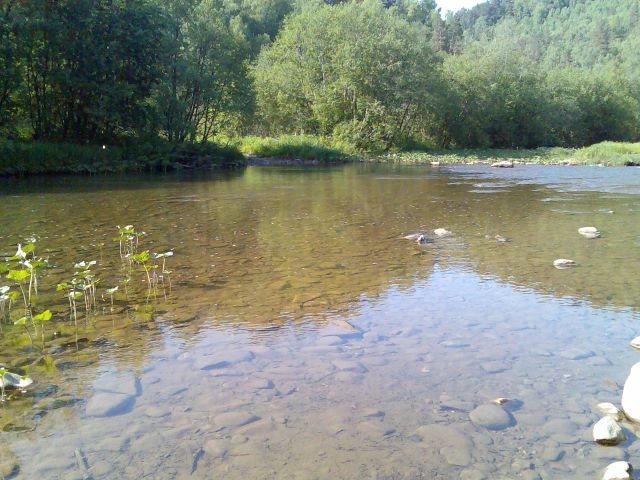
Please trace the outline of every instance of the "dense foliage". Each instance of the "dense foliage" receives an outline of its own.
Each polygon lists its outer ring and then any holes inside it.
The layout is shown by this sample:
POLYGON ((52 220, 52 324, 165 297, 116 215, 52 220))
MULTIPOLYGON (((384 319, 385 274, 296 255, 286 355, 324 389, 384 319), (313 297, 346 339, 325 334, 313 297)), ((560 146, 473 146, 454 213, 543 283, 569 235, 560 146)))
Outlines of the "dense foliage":
POLYGON ((638 140, 640 129, 640 14, 637 0, 491 0, 443 19, 432 0, 0 0, 0 137, 16 140, 121 145, 161 138, 172 144, 203 142, 245 134, 269 135, 306 134, 328 137, 361 151, 420 145, 474 147, 582 146, 606 140, 638 140))

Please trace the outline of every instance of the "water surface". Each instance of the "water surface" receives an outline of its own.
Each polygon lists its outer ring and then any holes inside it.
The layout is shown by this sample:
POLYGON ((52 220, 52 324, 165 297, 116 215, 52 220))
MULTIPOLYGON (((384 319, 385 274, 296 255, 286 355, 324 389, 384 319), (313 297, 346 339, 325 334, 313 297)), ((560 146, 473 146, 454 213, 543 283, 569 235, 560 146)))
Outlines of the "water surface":
POLYGON ((25 396, 14 398, 0 409, 1 438, 0 465, 19 465, 18 478, 408 479, 595 478, 610 461, 635 457, 640 447, 632 430, 623 446, 604 448, 591 442, 591 425, 600 418, 594 406, 603 400, 618 404, 627 370, 639 357, 627 344, 638 332, 640 170, 631 168, 523 167, 499 170, 481 166, 442 168, 352 165, 328 169, 253 167, 234 174, 193 177, 111 177, 14 180, 0 184, 0 250, 9 255, 28 234, 39 234, 39 250, 54 265, 43 280, 42 302, 54 311, 58 336, 49 340, 46 352, 32 349, 16 329, 5 326, 0 346, 0 362, 19 368, 34 362, 29 373, 36 383, 25 396), (176 252, 170 260, 172 289, 147 299, 143 275, 133 276, 128 299, 119 291, 113 310, 105 297, 97 314, 81 322, 77 348, 64 299, 52 287, 71 274, 74 261, 97 259, 102 290, 117 283, 122 275, 115 225, 133 224, 148 233, 142 248, 176 252), (511 424, 497 432, 471 422, 469 412, 499 397, 507 397, 511 424), (421 247, 402 236, 444 227, 454 234, 421 247), (588 240, 577 234, 578 227, 593 225, 604 233, 600 239, 588 240), (557 271, 551 262, 558 257, 575 259, 576 268, 557 271), (104 416, 95 405, 115 398, 123 402, 104 416), (495 234, 510 239, 497 243, 495 234))

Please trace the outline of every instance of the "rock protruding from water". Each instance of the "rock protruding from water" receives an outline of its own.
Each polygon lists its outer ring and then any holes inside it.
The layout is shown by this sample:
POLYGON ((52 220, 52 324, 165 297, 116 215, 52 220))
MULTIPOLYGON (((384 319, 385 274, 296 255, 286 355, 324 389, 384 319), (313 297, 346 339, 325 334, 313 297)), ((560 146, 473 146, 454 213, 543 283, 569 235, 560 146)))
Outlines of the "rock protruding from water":
POLYGON ((631 475, 632 467, 628 462, 624 461, 619 461, 612 463, 606 467, 602 480, 625 480, 632 479, 631 475))
POLYGON ((515 421, 511 414, 500 406, 495 404, 484 404, 474 409, 469 415, 472 422, 477 425, 492 430, 503 430, 515 424, 515 421))
POLYGON ((622 429, 618 424, 615 419, 609 416, 605 416, 594 425, 593 430, 593 438, 595 442, 604 445, 615 445, 626 440, 626 437, 622 429))
POLYGON ((640 336, 636 337, 632 340, 631 339, 630 345, 634 348, 640 350, 640 336))
POLYGON ((27 387, 33 383, 32 379, 28 377, 23 377, 14 373, 9 372, 5 372, 3 376, 0 379, 0 385, 4 388, 13 388, 22 389, 27 387))
POLYGON ((560 258, 553 261, 554 268, 555 267, 559 269, 563 269, 571 267, 576 265, 575 261, 570 259, 566 259, 560 258))
POLYGON ((596 227, 590 226, 588 227, 582 227, 578 229, 578 233, 586 238, 592 239, 600 237, 600 233, 596 227))
POLYGON ((623 419, 623 413, 613 404, 609 402, 602 402, 597 405, 597 409, 603 414, 611 417, 615 420, 619 421, 623 419))
POLYGON ((512 168, 514 167, 514 163, 511 161, 499 161, 491 164, 491 167, 498 168, 512 168))
POLYGON ((640 362, 637 362, 631 369, 628 377, 625 382, 621 402, 623 411, 629 419, 640 424, 640 362))
POLYGON ((419 244, 423 244, 432 243, 434 242, 433 238, 427 236, 421 233, 413 233, 415 234, 410 234, 403 237, 405 239, 409 240, 414 241, 419 244))
POLYGON ((444 228, 437 228, 436 230, 435 228, 433 232, 436 236, 441 237, 447 237, 452 235, 452 232, 444 228))

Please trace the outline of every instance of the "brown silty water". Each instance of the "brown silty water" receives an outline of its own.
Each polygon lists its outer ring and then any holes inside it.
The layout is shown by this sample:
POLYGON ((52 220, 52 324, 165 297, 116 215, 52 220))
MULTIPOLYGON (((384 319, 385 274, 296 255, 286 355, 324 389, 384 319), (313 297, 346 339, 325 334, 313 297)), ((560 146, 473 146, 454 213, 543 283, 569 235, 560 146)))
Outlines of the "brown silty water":
POLYGON ((624 424, 628 440, 617 447, 601 447, 591 440, 591 427, 600 417, 594 405, 605 400, 619 404, 621 385, 638 355, 627 344, 638 332, 639 280, 636 274, 639 248, 640 169, 517 166, 507 171, 481 166, 442 168, 350 165, 328 169, 254 167, 232 174, 195 177, 114 177, 5 181, 2 185, 0 245, 7 256, 30 234, 38 235, 38 252, 52 264, 43 277, 37 307, 53 310, 44 351, 15 326, 3 324, 0 363, 35 380, 25 393, 13 392, 1 408, 0 474, 21 478, 415 479, 597 478, 608 462, 636 457, 640 448, 632 425, 624 424), (120 281, 127 272, 118 253, 116 225, 128 224, 147 232, 139 248, 175 254, 167 260, 172 283, 148 296, 145 274, 137 267, 126 290, 120 281), (87 317, 81 307, 77 342, 66 299, 54 286, 74 273, 73 263, 97 259, 98 309, 87 317), (578 227, 597 225, 603 237, 591 240, 579 236, 578 227), (401 237, 419 231, 436 238, 421 246, 401 237), (558 271, 551 262, 558 257, 575 259, 577 267, 558 271), (112 306, 105 289, 120 284, 112 306), (439 239, 431 231, 446 227, 452 234, 439 239), (500 396, 511 400, 501 406, 490 403, 500 396))

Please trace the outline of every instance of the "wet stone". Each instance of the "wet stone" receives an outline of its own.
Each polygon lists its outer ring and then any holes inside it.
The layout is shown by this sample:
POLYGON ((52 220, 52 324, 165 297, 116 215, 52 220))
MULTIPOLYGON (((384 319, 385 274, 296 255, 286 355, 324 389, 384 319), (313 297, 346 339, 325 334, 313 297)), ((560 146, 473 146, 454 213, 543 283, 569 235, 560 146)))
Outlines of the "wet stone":
POLYGON ((366 367, 361 363, 357 361, 345 360, 335 360, 331 362, 338 370, 351 372, 364 373, 368 371, 366 367))
POLYGON ((261 418, 257 416, 246 412, 228 412, 221 414, 217 415, 214 419, 216 426, 220 428, 234 428, 244 426, 256 421, 261 418))
POLYGON ((452 425, 436 424, 422 425, 414 432, 414 436, 417 437, 424 446, 437 449, 449 464, 459 466, 466 466, 470 464, 472 460, 473 442, 465 435, 452 425))
POLYGON ((385 412, 381 410, 373 408, 367 408, 363 410, 362 411, 362 416, 365 417, 383 417, 385 416, 385 412))
POLYGON ((137 396, 140 389, 138 379, 132 374, 107 375, 97 379, 94 386, 96 390, 107 392, 119 393, 131 396, 137 396))
POLYGON ((501 362, 497 361, 488 361, 490 362, 485 362, 480 365, 483 370, 487 373, 493 374, 502 372, 508 369, 508 366, 501 362))
POLYGON ((557 354, 561 357, 570 360, 580 360, 595 356, 594 352, 590 350, 578 348, 570 348, 562 351, 557 354))
POLYGON ((171 412, 170 408, 161 406, 151 406, 144 411, 145 415, 152 418, 160 418, 170 416, 171 412))
POLYGON ((229 351, 198 357, 194 362, 195 367, 202 370, 207 370, 220 369, 243 362, 250 361, 254 358, 254 354, 249 351, 237 351, 229 350, 229 351))
POLYGON ((492 430, 502 430, 515 424, 515 420, 508 412, 498 405, 492 404, 488 404, 486 405, 482 405, 473 410, 469 415, 472 422, 477 425, 492 430))
POLYGON ((109 392, 96 392, 88 402, 86 408, 86 413, 88 416, 99 417, 110 417, 128 413, 133 407, 135 403, 135 397, 125 394, 109 392))

